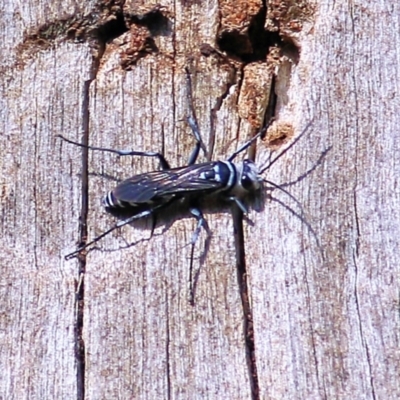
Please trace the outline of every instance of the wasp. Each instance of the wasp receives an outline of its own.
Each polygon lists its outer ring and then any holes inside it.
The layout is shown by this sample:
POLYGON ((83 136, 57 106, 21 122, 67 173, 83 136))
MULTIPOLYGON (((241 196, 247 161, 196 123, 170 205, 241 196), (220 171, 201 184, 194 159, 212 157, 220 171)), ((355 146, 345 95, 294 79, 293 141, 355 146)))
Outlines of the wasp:
MULTIPOLYGON (((192 103, 191 82, 190 73, 186 70, 188 107, 190 112, 187 120, 195 139, 195 146, 189 158, 187 165, 182 167, 172 168, 162 154, 157 152, 144 152, 132 150, 118 150, 100 147, 90 146, 72 141, 60 135, 57 135, 68 143, 89 149, 113 153, 120 156, 137 156, 158 158, 161 170, 135 175, 121 182, 103 197, 102 203, 106 210, 114 214, 129 212, 129 217, 118 221, 109 229, 64 257, 68 259, 74 257, 103 238, 111 232, 136 220, 156 215, 173 203, 188 202, 191 215, 197 220, 197 225, 191 240, 192 249, 190 263, 190 278, 192 273, 194 247, 202 228, 208 230, 205 218, 200 208, 199 204, 209 196, 213 196, 235 203, 243 213, 248 212, 244 201, 249 195, 256 194, 262 187, 264 181, 275 187, 280 187, 262 178, 262 174, 280 157, 299 140, 307 127, 299 137, 264 168, 259 169, 251 159, 235 162, 235 158, 247 149, 266 132, 269 124, 253 137, 241 146, 230 156, 225 160, 196 163, 201 149, 207 157, 207 151, 202 139, 192 103)), ((193 292, 191 287, 191 297, 193 292)), ((285 189, 281 188, 286 193, 285 189)))
POLYGON ((197 227, 192 239, 194 245, 201 229, 206 222, 202 212, 196 203, 208 196, 219 196, 229 201, 233 201, 245 214, 247 210, 243 200, 246 196, 261 189, 263 180, 254 162, 248 159, 235 163, 234 158, 248 147, 261 135, 261 131, 226 160, 195 164, 199 151, 195 149, 194 154, 186 167, 171 168, 162 154, 153 152, 124 151, 84 145, 70 140, 60 135, 63 140, 71 144, 90 149, 115 153, 121 156, 131 155, 160 158, 161 170, 136 175, 123 181, 103 197, 102 204, 108 212, 115 213, 127 211, 132 215, 126 219, 119 221, 111 228, 66 256, 66 260, 72 258, 113 231, 136 220, 150 216, 173 203, 188 199, 192 203, 188 210, 198 221, 197 227))

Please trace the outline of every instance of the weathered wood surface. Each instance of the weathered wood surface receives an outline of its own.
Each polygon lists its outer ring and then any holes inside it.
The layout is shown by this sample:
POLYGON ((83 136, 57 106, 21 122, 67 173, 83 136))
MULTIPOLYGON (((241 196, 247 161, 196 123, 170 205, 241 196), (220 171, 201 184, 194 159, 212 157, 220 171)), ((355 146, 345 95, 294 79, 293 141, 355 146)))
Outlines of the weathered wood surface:
MULTIPOLYGON (((81 10, 64 2, 46 9, 36 4, 3 4, 2 37, 1 155, 0 183, 2 216, 0 353, 0 398, 82 398, 91 399, 126 398, 291 398, 399 398, 399 330, 399 141, 398 60, 400 41, 397 17, 400 7, 396 2, 366 4, 362 2, 320 2, 312 6, 301 1, 284 11, 292 2, 270 2, 268 30, 274 22, 283 36, 301 49, 297 58, 295 46, 286 47, 276 67, 259 59, 263 53, 248 36, 248 26, 260 10, 261 2, 164 2, 158 4, 131 2, 109 8, 88 3, 81 10), (187 115, 184 67, 189 65, 193 73, 194 102, 204 141, 210 144, 211 110, 215 110, 214 159, 225 157, 250 135, 265 106, 271 70, 277 72, 275 118, 281 128, 288 123, 298 135, 311 122, 301 138, 268 172, 267 179, 283 185, 298 201, 275 189, 261 210, 252 210, 244 227, 247 278, 254 332, 254 356, 246 332, 249 316, 241 300, 236 269, 237 259, 230 208, 205 214, 213 236, 205 259, 201 261, 204 233, 195 252, 195 267, 201 265, 194 306, 189 305, 189 241, 197 223, 186 215, 162 219, 150 240, 150 222, 128 226, 102 239, 83 261, 65 261, 63 255, 74 250, 81 230, 79 219, 86 195, 82 190, 82 150, 58 140, 56 134, 102 147, 163 151, 173 166, 185 165, 194 141, 184 120, 187 115), (203 43, 229 50, 228 57, 199 52, 203 43), (131 30, 124 33, 124 17, 131 30), (250 42, 259 53, 251 55, 250 42)), ((100 198, 116 183, 112 180, 158 168, 154 159, 116 157, 107 153, 89 152, 88 237, 93 238, 116 221, 102 210, 100 198)), ((264 165, 269 152, 263 143, 257 144, 257 163, 264 165)))

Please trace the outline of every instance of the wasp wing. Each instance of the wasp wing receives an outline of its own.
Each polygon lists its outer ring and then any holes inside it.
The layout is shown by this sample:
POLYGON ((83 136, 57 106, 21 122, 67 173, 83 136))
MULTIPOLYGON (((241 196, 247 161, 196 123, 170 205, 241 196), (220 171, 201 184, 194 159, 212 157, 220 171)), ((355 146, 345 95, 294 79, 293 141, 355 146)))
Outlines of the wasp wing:
POLYGON ((180 196, 191 193, 191 194, 209 192, 220 190, 225 188, 227 179, 229 178, 231 171, 225 163, 219 162, 208 162, 210 163, 199 164, 178 168, 141 174, 132 177, 120 183, 113 191, 113 195, 120 201, 139 204, 154 201, 164 201, 173 197, 180 196))

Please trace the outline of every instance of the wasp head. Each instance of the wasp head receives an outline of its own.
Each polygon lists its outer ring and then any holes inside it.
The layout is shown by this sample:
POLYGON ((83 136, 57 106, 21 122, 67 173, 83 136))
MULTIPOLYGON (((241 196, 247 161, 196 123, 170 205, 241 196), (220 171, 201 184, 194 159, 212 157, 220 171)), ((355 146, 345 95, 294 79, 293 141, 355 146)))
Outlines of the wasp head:
POLYGON ((258 169, 254 162, 250 160, 244 160, 241 164, 237 165, 237 180, 235 188, 237 192, 242 192, 243 195, 250 192, 254 192, 260 189, 262 184, 262 178, 260 177, 258 169))

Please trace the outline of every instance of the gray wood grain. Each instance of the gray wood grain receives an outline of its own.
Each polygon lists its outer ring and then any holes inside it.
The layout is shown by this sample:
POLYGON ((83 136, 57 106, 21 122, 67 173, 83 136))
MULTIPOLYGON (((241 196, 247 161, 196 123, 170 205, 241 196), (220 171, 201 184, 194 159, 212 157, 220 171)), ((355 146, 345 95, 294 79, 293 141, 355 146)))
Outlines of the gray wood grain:
MULTIPOLYGON (((282 184, 298 180, 306 171, 315 166, 324 150, 331 147, 324 160, 312 173, 287 189, 299 200, 303 208, 306 224, 275 202, 269 203, 262 214, 251 214, 256 221, 255 228, 249 228, 246 247, 252 288, 257 360, 262 398, 397 398, 399 394, 399 317, 398 313, 399 233, 399 156, 398 70, 399 32, 392 26, 397 26, 398 5, 394 3, 376 4, 322 2, 318 8, 312 34, 301 39, 302 52, 299 65, 292 71, 291 85, 287 95, 293 105, 284 107, 297 122, 299 132, 308 120, 314 119, 309 133, 270 171, 269 179, 282 184)), ((273 195, 299 213, 299 207, 285 195, 274 190, 273 195)))
MULTIPOLYGON (((250 58, 249 26, 260 11, 261 2, 135 2, 101 8, 91 3, 79 6, 62 3, 44 7, 31 3, 3 5, 1 63, 0 205, 2 214, 0 299, 0 398, 63 398, 67 399, 150 398, 320 399, 331 398, 399 398, 399 344, 399 220, 398 101, 399 7, 395 2, 373 3, 319 2, 313 5, 302 2, 288 9, 285 3, 270 2, 266 27, 278 30, 293 45, 268 54, 268 61, 250 58), (204 231, 196 247, 194 267, 199 270, 193 307, 189 302, 189 244, 197 221, 179 209, 160 217, 151 238, 151 221, 136 222, 105 237, 81 260, 64 261, 64 255, 75 250, 80 237, 80 216, 88 194, 87 239, 95 238, 117 221, 101 207, 101 197, 121 179, 159 167, 151 158, 121 157, 94 151, 88 154, 88 171, 84 171, 81 149, 59 140, 58 133, 81 143, 87 137, 90 145, 122 149, 163 151, 173 167, 185 165, 195 142, 187 125, 184 67, 192 71, 194 104, 204 141, 212 150, 213 159, 223 159, 255 132, 265 111, 272 71, 276 74, 276 131, 293 134, 292 142, 306 128, 299 141, 266 172, 267 179, 283 186, 293 197, 278 190, 269 191, 261 207, 251 210, 243 224, 250 309, 244 310, 238 280, 233 218, 230 207, 206 208, 206 216, 212 235, 206 254, 204 231), (227 55, 202 46, 206 43, 217 48, 217 42, 231 52, 227 55), (87 172, 89 183, 88 192, 81 184, 87 172), (234 42, 234 48, 220 40, 222 36, 234 42)), ((266 141, 257 144, 256 164, 265 166, 270 152, 266 141)), ((274 147, 279 153, 287 145, 274 147)))
POLYGON ((77 139, 81 120, 80 100, 83 80, 77 80, 76 76, 86 76, 90 49, 66 44, 35 56, 34 62, 27 62, 22 71, 14 70, 15 74, 2 84, 3 95, 1 109, 3 132, 1 136, 1 204, 2 214, 1 289, 2 307, 1 330, 2 334, 1 347, 1 391, 3 398, 46 398, 61 397, 76 391, 75 340, 75 306, 76 262, 66 263, 63 256, 66 247, 75 242, 78 223, 76 216, 79 211, 79 154, 61 148, 61 143, 55 137, 56 133, 65 132, 77 139), (64 59, 63 65, 55 68, 58 59, 64 59))

